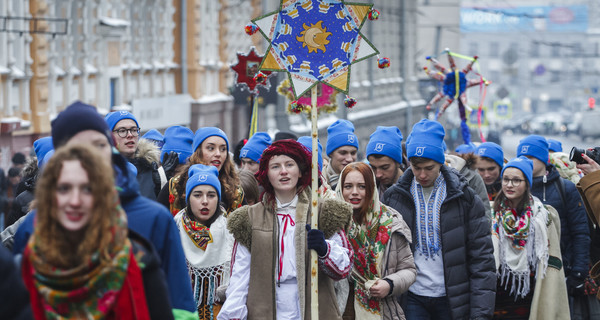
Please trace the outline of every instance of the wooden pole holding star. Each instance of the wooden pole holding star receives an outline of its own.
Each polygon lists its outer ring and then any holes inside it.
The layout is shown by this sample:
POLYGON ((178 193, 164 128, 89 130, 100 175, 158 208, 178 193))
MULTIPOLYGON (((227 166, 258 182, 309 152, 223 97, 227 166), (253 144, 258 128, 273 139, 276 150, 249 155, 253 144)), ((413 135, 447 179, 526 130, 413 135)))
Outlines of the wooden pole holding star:
MULTIPOLYGON (((310 92, 310 111, 312 146, 311 227, 318 229, 318 200, 320 196, 318 182, 319 177, 318 164, 318 128, 317 123, 319 110, 318 97, 318 84, 321 83, 347 95, 349 90, 351 65, 378 54, 377 50, 360 31, 366 19, 375 20, 380 16, 378 11, 372 9, 373 4, 347 3, 342 0, 281 0, 279 9, 252 20, 255 25, 246 26, 246 31, 259 31, 270 44, 260 65, 259 70, 286 72, 290 83, 295 101, 291 103, 296 108, 303 108, 296 102, 305 93, 310 92)), ((311 278, 310 285, 310 317, 314 320, 319 318, 318 289, 319 266, 317 253, 312 249, 311 254, 310 274, 311 278)), ((356 104, 355 100, 347 96, 344 102, 349 109, 356 104)), ((300 310, 303 318, 307 317, 304 310, 300 310)), ((389 66, 389 59, 383 58, 388 63, 384 67, 389 66)))

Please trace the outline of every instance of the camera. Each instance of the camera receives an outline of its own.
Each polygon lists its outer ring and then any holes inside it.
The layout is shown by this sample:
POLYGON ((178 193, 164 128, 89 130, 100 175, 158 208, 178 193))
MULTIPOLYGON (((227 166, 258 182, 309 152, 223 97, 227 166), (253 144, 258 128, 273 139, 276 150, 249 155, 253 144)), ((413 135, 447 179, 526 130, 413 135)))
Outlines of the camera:
POLYGON ((580 149, 576 147, 573 147, 570 153, 569 160, 574 162, 578 164, 586 164, 587 162, 582 156, 584 153, 589 157, 596 162, 600 164, 600 147, 596 147, 592 149, 580 149))

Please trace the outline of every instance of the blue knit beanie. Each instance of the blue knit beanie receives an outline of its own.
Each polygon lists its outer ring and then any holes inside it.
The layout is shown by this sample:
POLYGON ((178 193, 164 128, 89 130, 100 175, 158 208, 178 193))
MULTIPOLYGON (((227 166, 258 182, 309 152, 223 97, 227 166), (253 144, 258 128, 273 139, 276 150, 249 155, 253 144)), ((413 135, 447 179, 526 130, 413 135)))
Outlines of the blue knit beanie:
POLYGON ((387 156, 400 164, 402 163, 402 141, 403 137, 399 128, 392 126, 378 126, 374 132, 370 135, 370 139, 366 147, 366 153, 367 159, 370 155, 375 154, 387 156))
POLYGON ((55 151, 56 150, 52 149, 45 154, 41 161, 39 159, 38 162, 38 168, 41 169, 44 167, 47 162, 48 162, 55 152, 55 151))
POLYGON ((154 143, 161 149, 164 144, 164 136, 156 129, 151 129, 141 137, 148 140, 150 140, 154 143))
POLYGON ((525 155, 526 156, 531 156, 536 158, 545 164, 548 163, 549 157, 549 149, 547 140, 543 137, 538 135, 531 135, 522 139, 519 144, 517 148, 517 156, 525 155))
POLYGON ((105 120, 108 126, 111 131, 114 130, 114 129, 118 122, 125 119, 129 119, 133 120, 136 124, 138 128, 140 127, 137 120, 134 116, 134 115, 127 111, 121 110, 123 111, 116 111, 108 113, 105 117, 105 120))
POLYGON ((229 145, 227 136, 224 131, 216 127, 205 127, 197 130, 193 139, 192 152, 195 152, 205 139, 212 136, 218 136, 224 139, 227 147, 227 151, 229 151, 229 145))
POLYGON ((507 162, 502 170, 501 175, 502 177, 506 168, 513 167, 518 169, 523 172, 524 176, 528 180, 530 188, 532 185, 533 165, 533 161, 528 158, 524 156, 520 156, 507 162))
POLYGON ((359 145, 358 139, 354 132, 355 129, 353 123, 347 120, 339 119, 329 126, 327 130, 328 134, 326 148, 327 156, 330 156, 332 152, 340 147, 345 146, 352 146, 358 149, 359 145))
POLYGON ((201 185, 209 185, 215 188, 218 195, 219 199, 221 199, 221 185, 218 176, 218 169, 214 166, 208 166, 201 164, 197 164, 190 166, 188 172, 188 179, 186 185, 186 199, 189 199, 190 194, 195 187, 201 185))
POLYGON ((412 129, 409 140, 406 147, 407 151, 407 155, 409 160, 413 157, 419 157, 431 159, 441 164, 445 163, 445 158, 444 151, 442 147, 442 144, 445 134, 444 128, 439 122, 426 119, 423 119, 415 124, 412 129))
POLYGON ((43 160, 45 155, 51 150, 53 150, 53 148, 52 137, 44 137, 37 140, 33 143, 33 145, 37 159, 38 167, 39 167, 43 160))
POLYGON ((555 152, 561 152, 563 151, 562 144, 560 141, 553 139, 547 139, 547 141, 549 145, 549 150, 555 152))
MULTIPOLYGON (((297 142, 298 142, 308 149, 308 150, 312 155, 312 138, 309 136, 302 136, 298 138, 297 142)), ((318 163, 319 171, 322 171, 323 162, 322 153, 322 146, 319 140, 318 141, 318 163)))
POLYGON ((471 153, 475 152, 476 146, 472 143, 468 143, 470 144, 462 144, 456 147, 455 152, 458 154, 462 154, 471 153))
POLYGON ((475 154, 481 157, 486 157, 492 159, 501 169, 504 165, 504 157, 503 150, 501 146, 495 143, 491 142, 484 142, 479 145, 475 150, 475 154))
POLYGON ((112 135, 104 119, 97 111, 95 107, 77 101, 65 108, 51 123, 51 133, 53 145, 55 149, 67 143, 68 140, 81 131, 92 130, 97 131, 105 135, 112 146, 113 140, 112 135))
POLYGON ((240 152, 240 158, 248 158, 258 163, 263 152, 267 147, 271 145, 272 141, 271 137, 265 132, 256 132, 247 142, 242 148, 240 152))
POLYGON ((164 140, 164 144, 162 148, 160 157, 161 163, 163 159, 164 154, 172 151, 176 152, 179 156, 179 163, 182 164, 186 163, 186 160, 191 156, 192 152, 192 146, 194 135, 191 129, 183 126, 171 126, 165 130, 164 140))

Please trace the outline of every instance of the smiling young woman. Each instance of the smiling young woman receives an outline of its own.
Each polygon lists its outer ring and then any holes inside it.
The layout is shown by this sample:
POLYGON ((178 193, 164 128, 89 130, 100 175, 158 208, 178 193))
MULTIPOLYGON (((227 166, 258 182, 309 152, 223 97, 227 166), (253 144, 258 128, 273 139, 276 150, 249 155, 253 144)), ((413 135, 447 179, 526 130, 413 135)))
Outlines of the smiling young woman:
POLYGON ((353 219, 348 231, 349 240, 355 253, 355 260, 352 272, 349 278, 354 291, 350 297, 354 297, 352 303, 347 304, 346 311, 348 315, 354 313, 357 319, 390 319, 395 315, 401 315, 404 319, 404 313, 397 298, 401 294, 407 291, 416 278, 416 269, 410 247, 411 232, 399 213, 395 210, 380 203, 374 174, 370 166, 362 162, 354 162, 347 165, 340 174, 340 180, 336 189, 338 198, 350 203, 353 208, 353 219))
POLYGON ((153 318, 173 319, 163 272, 159 268, 159 260, 151 245, 144 238, 127 229, 127 217, 120 204, 111 169, 95 147, 79 144, 59 148, 46 165, 36 188, 35 204, 37 215, 35 230, 28 243, 24 253, 22 268, 22 275, 29 292, 33 312, 36 319, 66 318, 71 319, 114 319, 118 318, 145 319, 153 318), (145 283, 152 283, 152 290, 144 290, 145 283))

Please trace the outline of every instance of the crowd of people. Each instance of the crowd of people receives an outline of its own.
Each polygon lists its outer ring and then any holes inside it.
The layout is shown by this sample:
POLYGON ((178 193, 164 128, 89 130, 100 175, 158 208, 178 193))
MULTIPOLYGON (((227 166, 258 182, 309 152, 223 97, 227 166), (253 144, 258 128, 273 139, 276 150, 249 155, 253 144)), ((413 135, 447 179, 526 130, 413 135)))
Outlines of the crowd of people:
POLYGON ((318 142, 318 198, 312 199, 312 137, 280 132, 273 137, 263 131, 232 145, 225 132, 215 127, 202 127, 195 132, 183 126, 172 126, 163 133, 152 129, 141 137, 142 125, 130 111, 114 111, 104 117, 92 106, 76 101, 52 120, 51 136, 34 141, 35 156, 28 161, 16 155, 8 175, 10 191, 1 203, 8 214, 0 248, 1 319, 309 319, 316 289, 319 319, 599 319, 600 295, 597 282, 600 275, 600 239, 597 226, 600 219, 600 165, 583 153, 584 164, 571 162, 558 141, 533 134, 520 140, 514 159, 506 159, 501 145, 490 142, 462 145, 451 151, 444 144, 445 131, 440 122, 424 119, 414 125, 406 138, 396 126, 377 126, 363 151, 351 121, 339 119, 329 126, 325 143, 318 142), (311 204, 317 205, 317 228, 311 227, 311 204), (317 253, 317 270, 311 268, 311 252, 317 253), (311 288, 311 275, 318 274, 317 288, 311 288))

